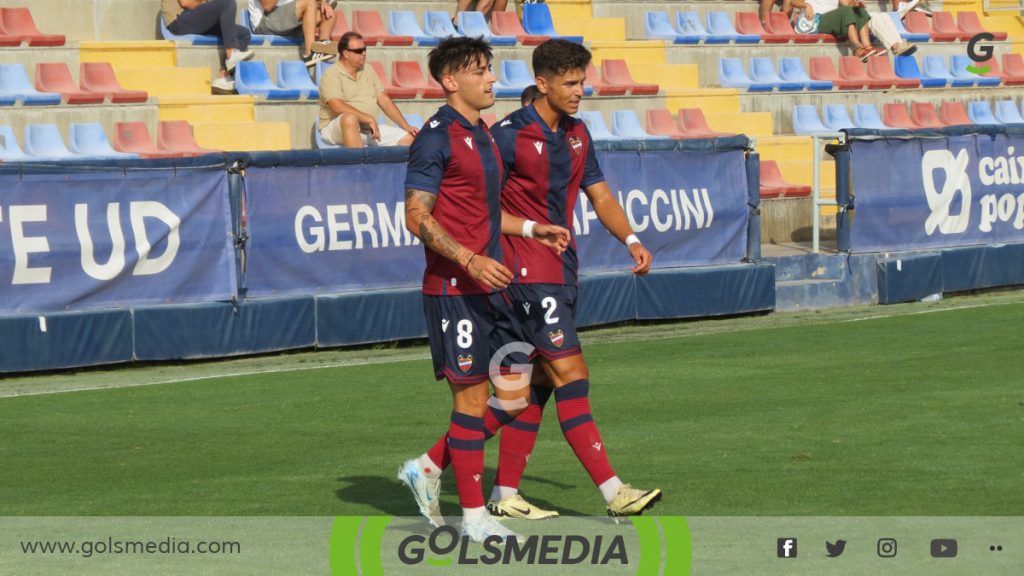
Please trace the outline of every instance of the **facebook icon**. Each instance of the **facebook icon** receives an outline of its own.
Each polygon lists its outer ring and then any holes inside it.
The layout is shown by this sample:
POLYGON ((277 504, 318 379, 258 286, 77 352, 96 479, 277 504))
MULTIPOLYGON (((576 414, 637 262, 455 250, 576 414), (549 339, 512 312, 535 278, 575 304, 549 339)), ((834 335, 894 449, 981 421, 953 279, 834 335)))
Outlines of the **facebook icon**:
POLYGON ((797 557, 797 538, 778 538, 777 543, 777 556, 780 558, 793 558, 797 557))

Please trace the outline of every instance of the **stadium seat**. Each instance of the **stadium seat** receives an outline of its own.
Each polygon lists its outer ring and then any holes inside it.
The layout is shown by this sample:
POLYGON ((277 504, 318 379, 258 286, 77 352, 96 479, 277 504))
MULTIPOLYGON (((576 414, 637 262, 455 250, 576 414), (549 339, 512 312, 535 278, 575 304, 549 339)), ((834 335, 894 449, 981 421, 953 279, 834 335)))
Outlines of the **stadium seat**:
POLYGON ((823 80, 813 80, 807 74, 799 57, 784 57, 780 59, 780 77, 787 82, 801 82, 807 90, 817 91, 830 90, 834 87, 831 81, 823 80))
POLYGON ((923 56, 923 74, 931 79, 942 80, 947 84, 955 88, 962 87, 970 87, 976 85, 976 80, 968 78, 957 78, 952 76, 946 64, 945 58, 941 56, 923 56))
POLYGON ((339 41, 342 35, 352 30, 343 11, 336 8, 334 11, 334 25, 331 34, 331 40, 335 41, 339 41))
POLYGON ((960 35, 959 31, 951 31, 938 29, 933 25, 932 20, 936 25, 938 21, 928 17, 924 13, 912 10, 904 15, 904 23, 905 27, 909 32, 919 34, 927 34, 932 41, 941 42, 949 42, 957 40, 960 35))
MULTIPOLYGON (((1018 76, 1012 75, 1006 69, 1001 67, 997 58, 991 58, 987 60, 976 64, 977 67, 987 68, 990 69, 981 76, 985 77, 998 78, 1003 85, 1008 86, 1020 85, 1024 84, 1024 75, 1018 76)), ((1021 54, 1014 54, 1004 54, 1004 62, 1007 56, 1015 56, 1021 59, 1021 54)), ((1021 60, 1022 68, 1024 68, 1024 60, 1021 60)))
POLYGON ((0 64, 0 97, 4 97, 8 100, 13 97, 21 101, 23 105, 55 105, 61 103, 61 95, 54 93, 40 93, 30 84, 25 68, 20 64, 0 64))
POLYGON ((1024 56, 1016 53, 1003 54, 1002 63, 1003 67, 1004 83, 1008 85, 1013 84, 1019 84, 1024 83, 1024 56), (1004 79, 1008 77, 1012 80, 1010 82, 1004 79))
POLYGON ((737 32, 728 13, 724 12, 710 11, 706 14, 707 22, 707 28, 709 36, 728 37, 729 40, 737 44, 753 44, 761 42, 760 36, 753 34, 741 34, 737 32))
POLYGON ((496 97, 513 97, 518 98, 524 89, 534 83, 534 79, 529 70, 529 66, 525 60, 503 60, 501 63, 501 77, 494 85, 494 92, 496 97))
POLYGON ((319 62, 315 67, 315 77, 314 79, 317 86, 319 86, 323 77, 324 72, 331 66, 335 64, 335 62, 319 62))
POLYGON ((117 151, 112 148, 101 124, 97 123, 75 123, 70 125, 69 134, 69 148, 72 153, 101 159, 135 159, 140 158, 138 154, 117 151))
POLYGON ((590 62, 587 67, 586 76, 588 85, 593 88, 598 95, 605 96, 621 96, 626 94, 629 88, 628 86, 613 84, 605 82, 600 74, 592 62, 590 62))
POLYGON ((883 121, 885 125, 895 128, 904 129, 918 129, 919 127, 913 121, 911 117, 908 113, 905 104, 901 103, 885 103, 883 106, 883 121))
POLYGON ((283 88, 298 90, 302 99, 319 99, 319 91, 310 78, 309 71, 304 62, 296 60, 294 61, 280 61, 277 65, 277 76, 279 85, 283 88))
MULTIPOLYGON (((251 44, 259 46, 266 44, 268 41, 271 46, 299 46, 303 44, 303 38, 300 36, 289 36, 267 35, 257 34, 253 31, 251 37, 251 44)), ((240 10, 241 18, 241 25, 252 31, 253 27, 251 23, 250 15, 247 9, 240 10)), ((341 16, 342 21, 344 17, 340 11, 335 10, 335 17, 341 16)), ((335 25, 335 31, 337 31, 338 23, 337 19, 335 25)), ((335 39, 332 33, 332 39, 335 39)))
POLYGON ((994 116, 989 101, 971 101, 967 103, 967 113, 968 117, 973 124, 980 125, 998 125, 1002 123, 994 116))
POLYGON ((496 115, 492 113, 481 113, 480 117, 488 127, 492 126, 496 123, 498 119, 496 115))
POLYGON ((262 96, 270 100, 297 100, 300 96, 300 91, 296 89, 287 89, 273 83, 270 79, 268 71, 263 61, 243 61, 238 64, 235 75, 235 84, 237 92, 244 95, 262 96))
POLYGON ((887 12, 889 16, 903 40, 909 42, 928 42, 931 36, 927 33, 918 33, 910 32, 904 25, 902 20, 896 12, 887 12))
POLYGON ((839 63, 839 71, 840 77, 847 81, 856 82, 863 85, 869 89, 884 89, 892 86, 892 82, 887 80, 879 79, 870 77, 866 72, 864 63, 858 58, 854 56, 840 56, 839 63))
POLYGON ((994 117, 1002 124, 1024 124, 1024 118, 1021 113, 1016 104, 1013 100, 995 101, 994 117))
POLYGON ((13 95, 6 94, 0 93, 0 106, 14 106, 17 102, 17 97, 13 95))
POLYGON ((824 39, 824 34, 799 34, 795 32, 788 16, 781 12, 774 11, 769 14, 766 31, 775 36, 783 36, 788 37, 790 41, 799 44, 807 44, 816 43, 824 39))
POLYGON ((608 130, 601 111, 581 111, 576 115, 586 124, 591 136, 593 140, 614 140, 619 139, 608 130))
POLYGON ((940 119, 946 126, 966 125, 970 125, 971 122, 967 115, 965 108, 961 102, 942 102, 940 108, 940 119))
POLYGON ((61 62, 57 63, 36 63, 35 88, 41 92, 59 93, 68 104, 96 104, 104 102, 104 95, 83 91, 76 87, 72 79, 70 72, 66 63, 61 62))
POLYGON ((868 77, 878 81, 884 82, 891 86, 898 88, 916 88, 920 87, 920 80, 911 78, 903 78, 896 76, 887 55, 869 57, 867 65, 867 73, 868 77))
POLYGON ((28 42, 29 46, 64 46, 66 36, 57 34, 44 34, 39 31, 28 8, 22 7, 12 7, 10 8, 0 8, 0 21, 8 38, 18 38, 23 42, 28 42))
POLYGON ((839 89, 860 89, 864 87, 863 83, 840 78, 830 57, 824 56, 817 56, 810 59, 810 77, 816 81, 826 81, 831 82, 833 86, 839 89))
POLYGON ((951 35, 956 39, 964 41, 968 41, 972 36, 960 30, 951 13, 943 11, 933 11, 932 20, 933 30, 943 35, 951 35))
POLYGON ((343 147, 339 145, 329 144, 324 141, 319 128, 319 120, 313 122, 312 129, 312 138, 316 149, 338 149, 343 147))
POLYGON ((754 83, 747 74, 741 61, 737 58, 719 58, 719 84, 724 87, 744 89, 750 92, 769 92, 773 90, 774 85, 770 83, 754 83))
POLYGON ((854 104, 854 114, 853 119, 855 126, 861 128, 881 130, 887 130, 891 128, 885 125, 879 116, 878 109, 872 104, 854 104))
POLYGON ((769 199, 783 197, 803 197, 811 195, 813 187, 797 185, 786 182, 781 173, 779 166, 775 160, 768 160, 762 159, 760 162, 760 197, 769 199))
POLYGON ((529 34, 523 29, 522 24, 515 12, 499 11, 494 11, 491 15, 492 20, 491 23, 493 33, 498 35, 515 37, 519 43, 528 46, 537 45, 549 39, 547 35, 539 35, 529 34))
POLYGON ((175 34, 168 29, 161 12, 157 15, 161 37, 166 40, 186 43, 197 46, 213 46, 222 44, 221 39, 215 35, 193 34, 187 34, 179 35, 175 34))
POLYGON ((757 36, 762 42, 770 44, 789 43, 792 37, 784 34, 776 34, 768 32, 761 23, 758 13, 754 12, 738 12, 736 15, 736 23, 735 28, 739 34, 757 36))
POLYGON ((412 46, 414 37, 393 35, 389 33, 379 13, 375 10, 352 10, 352 30, 363 35, 363 40, 367 45, 398 46, 412 46))
POLYGON ((405 10, 393 10, 389 12, 388 25, 388 31, 391 35, 398 36, 406 36, 411 37, 416 44, 420 46, 435 46, 439 43, 439 39, 425 33, 421 27, 414 12, 405 10))
POLYGON ((553 23, 549 7, 546 3, 522 4, 523 27, 527 33, 535 35, 544 35, 553 38, 559 38, 576 43, 583 44, 583 36, 573 36, 559 35, 556 30, 553 23))
POLYGON ((721 137, 732 136, 735 134, 718 132, 710 128, 702 111, 700 108, 683 108, 678 111, 678 120, 677 125, 680 131, 686 134, 691 138, 714 138, 721 137))
POLYGON ((795 105, 792 110, 792 123, 794 133, 800 135, 807 135, 830 131, 819 119, 817 110, 814 105, 795 105))
POLYGON ((79 85, 82 90, 95 93, 101 93, 114 104, 123 103, 145 103, 148 99, 148 92, 140 90, 127 90, 120 85, 110 63, 106 62, 84 62, 80 64, 79 85))
POLYGON ((771 59, 766 57, 754 57, 750 59, 750 74, 751 80, 755 83, 766 83, 774 85, 780 91, 799 91, 804 89, 805 85, 803 82, 789 82, 782 79, 776 71, 771 59))
POLYGON ((157 145, 160 149, 177 153, 187 156, 197 156, 222 152, 220 150, 205 148, 198 145, 195 139, 191 125, 187 121, 181 120, 173 121, 160 121, 158 125, 157 138, 157 145))
POLYGON ((407 113, 403 115, 407 123, 414 127, 418 129, 422 128, 425 122, 422 116, 418 114, 414 113, 407 113))
POLYGON ((968 39, 978 34, 986 32, 993 35, 997 41, 1007 40, 1007 32, 986 31, 981 24, 977 13, 972 11, 963 11, 957 13, 957 26, 966 37, 961 39, 968 39))
POLYGON ((429 35, 441 39, 449 37, 458 37, 462 36, 455 28, 448 13, 440 11, 426 11, 424 14, 424 31, 429 35))
POLYGON ((37 160, 24 153, 18 143, 12 128, 7 125, 0 125, 0 162, 8 163, 11 162, 24 162, 37 160))
POLYGON ((394 61, 392 65, 392 77, 395 86, 406 90, 410 89, 419 94, 424 98, 444 98, 444 90, 431 78, 425 77, 418 61, 394 61))
POLYGON ((925 128, 941 128, 946 126, 940 119, 933 104, 929 102, 913 102, 911 105, 911 116, 913 121, 918 127, 925 128))
POLYGON ((975 63, 970 58, 965 55, 951 54, 950 73, 955 78, 967 79, 975 82, 978 87, 987 87, 998 86, 1000 83, 1000 78, 996 77, 979 75, 968 70, 968 67, 974 67, 975 63))
POLYGON ((601 75, 603 83, 619 86, 627 86, 631 95, 656 95, 659 91, 660 87, 656 84, 637 83, 633 79, 625 60, 617 59, 606 59, 601 61, 601 75))
POLYGON ((841 104, 830 104, 825 106, 824 113, 823 123, 829 130, 833 131, 854 128, 855 126, 849 116, 846 106, 841 104))
POLYGON ((160 158, 181 157, 183 154, 158 149, 153 143, 148 128, 144 122, 116 122, 114 126, 114 137, 113 146, 115 150, 137 154, 140 158, 160 158))
POLYGON ((517 42, 515 36, 501 36, 493 34, 486 21, 483 13, 475 11, 469 12, 459 12, 457 17, 458 31, 465 36, 476 37, 481 37, 486 40, 493 46, 514 46, 517 42))
MULTIPOLYGON (((20 37, 9 34, 3 27, 2 20, 0 18, 0 47, 13 47, 20 46, 22 41, 20 37)), ((13 153, 11 157, 15 157, 13 153)))
POLYGON ((72 153, 65 145, 59 130, 55 124, 27 124, 25 128, 24 150, 28 155, 43 159, 83 159, 83 156, 72 153))
POLYGON ((613 112, 612 117, 612 132, 618 139, 656 139, 663 140, 668 139, 667 137, 648 134, 643 128, 635 110, 618 110, 613 112))
POLYGON ((653 135, 664 136, 675 139, 681 139, 689 137, 677 128, 676 121, 669 110, 665 109, 649 109, 645 111, 646 123, 646 131, 653 135))
POLYGON ((896 75, 902 78, 918 79, 922 88, 943 88, 947 83, 946 79, 928 77, 921 73, 916 60, 912 55, 910 56, 895 56, 894 61, 894 67, 896 75))
POLYGON ((645 37, 649 39, 659 39, 673 42, 675 44, 697 44, 701 39, 695 35, 679 35, 672 26, 668 13, 663 11, 648 11, 645 15, 645 37))
POLYGON ((398 63, 393 63, 392 78, 389 78, 382 63, 378 61, 370 61, 369 63, 374 72, 377 76, 385 90, 385 94, 392 99, 408 99, 415 98, 422 89, 417 86, 403 86, 398 84, 397 79, 397 75, 394 68, 398 63))
POLYGON ((708 35, 700 15, 696 12, 683 11, 676 13, 676 28, 680 36, 688 40, 684 43, 697 43, 693 40, 707 44, 722 44, 729 43, 731 39, 727 36, 708 35))

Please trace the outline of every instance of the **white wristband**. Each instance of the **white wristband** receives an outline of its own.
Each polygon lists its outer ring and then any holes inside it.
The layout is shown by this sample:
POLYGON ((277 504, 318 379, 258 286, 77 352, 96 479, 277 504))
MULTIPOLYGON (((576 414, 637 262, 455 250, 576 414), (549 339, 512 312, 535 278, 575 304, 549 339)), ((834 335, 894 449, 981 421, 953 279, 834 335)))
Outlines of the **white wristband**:
POLYGON ((523 224, 522 232, 523 237, 528 238, 533 238, 533 229, 537 222, 530 220, 525 220, 523 224))
POLYGON ((625 243, 628 248, 634 244, 638 244, 641 242, 635 234, 631 234, 626 238, 625 243))

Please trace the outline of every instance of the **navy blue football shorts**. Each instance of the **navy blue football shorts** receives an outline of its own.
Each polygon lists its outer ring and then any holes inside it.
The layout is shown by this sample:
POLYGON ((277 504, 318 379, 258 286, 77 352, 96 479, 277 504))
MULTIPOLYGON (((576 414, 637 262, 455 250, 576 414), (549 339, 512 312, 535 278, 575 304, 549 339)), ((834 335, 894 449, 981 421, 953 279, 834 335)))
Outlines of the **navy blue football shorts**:
POLYGON ((513 284, 507 289, 526 340, 536 348, 531 359, 539 355, 549 361, 582 353, 575 323, 575 310, 578 287, 558 284, 513 284))

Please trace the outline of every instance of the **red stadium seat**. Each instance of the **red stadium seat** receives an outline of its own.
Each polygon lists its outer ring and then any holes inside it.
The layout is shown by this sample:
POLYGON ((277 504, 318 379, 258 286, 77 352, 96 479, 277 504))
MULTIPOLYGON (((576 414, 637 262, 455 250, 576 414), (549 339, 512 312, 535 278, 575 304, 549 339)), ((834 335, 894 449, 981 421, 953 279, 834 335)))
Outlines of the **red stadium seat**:
POLYGON ((647 132, 654 135, 665 136, 677 139, 681 139, 689 137, 684 133, 679 131, 670 111, 666 109, 648 109, 646 112, 646 128, 647 132))
POLYGON ((66 63, 36 63, 35 86, 40 92, 60 93, 68 104, 98 104, 104 102, 104 93, 94 93, 81 90, 76 87, 72 79, 70 72, 66 63))
POLYGON ((792 38, 784 34, 776 34, 768 32, 761 23, 759 16, 756 12, 736 12, 735 27, 737 32, 741 34, 751 34, 760 36, 762 42, 771 44, 788 43, 792 38))
POLYGON ((148 98, 148 93, 140 90, 125 90, 119 83, 110 63, 106 62, 80 63, 79 87, 85 91, 97 93, 101 93, 113 103, 145 103, 148 98))
POLYGON ((3 26, 1 18, 0 21, 0 47, 12 47, 19 46, 22 41, 21 37, 9 34, 3 26))
POLYGON ((352 31, 343 12, 339 9, 334 9, 334 26, 331 35, 331 39, 335 41, 339 41, 342 35, 347 32, 352 31))
MULTIPOLYGON (((1008 53, 1003 55, 1003 77, 1003 83, 1007 85, 1015 85, 1024 84, 1024 58, 1021 54, 1015 53, 1008 53)), ((992 71, 996 70, 996 67, 992 67, 992 71)))
POLYGON ((537 45, 551 38, 543 35, 531 35, 526 33, 516 13, 507 11, 494 11, 491 15, 492 20, 491 25, 493 33, 500 36, 514 36, 520 44, 527 45, 537 45))
POLYGON ((915 88, 920 86, 920 80, 911 78, 903 78, 896 76, 888 57, 883 55, 869 58, 867 65, 867 73, 870 78, 885 82, 897 88, 915 88))
POLYGON ((964 125, 968 125, 972 124, 965 110, 963 103, 959 102, 942 102, 940 109, 940 120, 945 124, 949 126, 964 125))
POLYGON ((732 136, 735 134, 717 132, 709 127, 701 109, 699 108, 684 108, 678 110, 678 120, 677 125, 678 129, 690 138, 711 138, 728 136, 732 136))
POLYGON ((934 17, 930 18, 921 12, 911 11, 904 16, 904 24, 907 30, 912 33, 919 33, 928 34, 932 41, 943 42, 949 42, 957 40, 960 35, 959 31, 945 31, 937 28, 933 25, 938 23, 936 19, 933 24, 934 17))
POLYGON ((209 149, 201 147, 195 141, 191 125, 187 121, 179 120, 175 121, 161 121, 158 125, 157 147, 166 151, 179 153, 185 156, 198 156, 206 154, 221 152, 220 150, 209 149))
POLYGON ((1007 36, 1006 32, 985 31, 981 24, 977 13, 973 12, 959 12, 957 15, 957 21, 959 29, 969 38, 981 33, 987 32, 995 37, 998 41, 1006 40, 1007 36))
POLYGON ((655 84, 646 84, 636 83, 632 78, 625 60, 619 59, 607 59, 602 61, 601 66, 601 76, 603 81, 610 84, 622 86, 627 86, 631 95, 653 95, 658 93, 660 87, 655 84))
POLYGON ((625 95, 628 90, 628 86, 622 86, 608 83, 603 80, 592 62, 588 64, 586 72, 586 83, 594 88, 595 94, 603 96, 620 96, 625 95))
POLYGON ((368 45, 380 44, 386 46, 411 46, 414 39, 410 36, 390 35, 379 13, 375 10, 352 10, 353 30, 363 36, 364 42, 368 45))
POLYGON ((883 107, 883 123, 888 126, 895 128, 906 129, 915 129, 920 128, 913 121, 908 113, 905 105, 901 103, 886 103, 883 107))
POLYGON ((425 98, 444 98, 444 91, 436 81, 432 83, 426 79, 418 61, 396 61, 392 63, 392 75, 396 86, 407 89, 414 89, 425 98))
POLYGON ((864 64, 856 56, 840 56, 840 74, 843 79, 850 81, 861 83, 870 89, 882 89, 891 87, 894 84, 890 81, 873 78, 867 75, 864 64))
POLYGON ((945 35, 951 35, 955 38, 960 40, 967 41, 970 39, 971 35, 960 30, 955 21, 951 13, 942 11, 934 11, 932 19, 932 26, 935 31, 945 35))
POLYGON ((783 177, 776 161, 772 160, 761 160, 760 165, 760 198, 766 198, 793 197, 804 197, 809 196, 812 192, 812 187, 791 184, 785 181, 783 177))
POLYGON ((814 80, 830 81, 837 89, 862 89, 867 83, 840 78, 836 71, 831 58, 823 56, 818 56, 810 58, 810 65, 809 76, 814 80))
POLYGON ((933 103, 917 102, 912 102, 911 109, 912 119, 915 124, 922 128, 939 128, 947 126, 940 120, 933 103))
POLYGON ((498 120, 497 116, 493 113, 481 113, 481 118, 485 123, 489 127, 493 126, 498 120))
POLYGON ((387 96, 393 99, 408 99, 415 98, 418 92, 416 88, 405 87, 395 84, 387 75, 382 63, 378 61, 369 61, 370 67, 373 69, 384 88, 387 96))
POLYGON ((63 46, 65 42, 65 36, 56 34, 44 34, 39 31, 28 8, 20 7, 16 8, 0 8, 0 21, 8 37, 15 37, 28 42, 30 46, 63 46))
POLYGON ((816 43, 823 39, 823 34, 799 34, 795 32, 787 15, 781 12, 770 12, 768 20, 766 30, 770 34, 777 37, 781 36, 785 36, 791 41, 798 44, 805 44, 816 43))
POLYGON ((181 157, 182 154, 159 149, 153 145, 147 126, 144 122, 115 122, 114 127, 113 148, 118 151, 138 154, 142 158, 162 158, 181 157))

